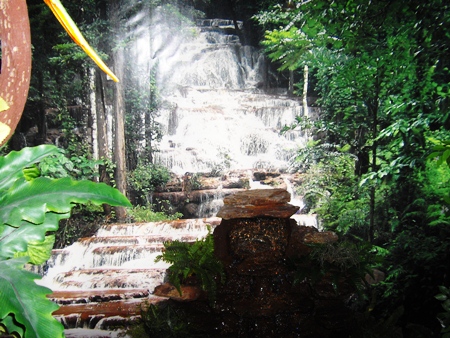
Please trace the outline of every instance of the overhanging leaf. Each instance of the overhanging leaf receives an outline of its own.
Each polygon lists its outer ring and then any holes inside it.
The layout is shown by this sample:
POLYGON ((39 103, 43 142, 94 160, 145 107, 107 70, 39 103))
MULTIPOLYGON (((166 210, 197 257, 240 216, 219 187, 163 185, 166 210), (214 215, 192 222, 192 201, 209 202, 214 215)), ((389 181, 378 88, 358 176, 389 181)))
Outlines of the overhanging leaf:
POLYGON ((45 338, 52 337, 56 338, 63 337, 63 326, 51 314, 60 307, 45 297, 52 292, 50 289, 36 284, 35 280, 41 277, 22 268, 28 260, 27 256, 19 258, 0 261, 0 320, 5 319, 9 314, 14 314, 16 320, 25 327, 25 338, 45 338))
POLYGON ((47 156, 60 153, 62 151, 53 145, 43 145, 30 148, 25 148, 20 151, 13 151, 4 157, 0 157, 0 190, 7 189, 19 178, 24 177, 23 169, 31 166, 31 165, 40 161, 47 156))
MULTIPOLYGON (((44 239, 47 232, 56 231, 60 220, 70 217, 70 213, 63 214, 47 213, 45 217, 45 221, 41 224, 37 225, 26 221, 22 221, 19 227, 14 227, 7 225, 0 225, 0 260, 12 258, 19 252, 26 252, 28 249, 28 242, 42 242, 44 239)), ((35 262, 30 261, 31 263, 40 264, 35 262)))
POLYGON ((46 212, 69 213, 74 203, 84 203, 91 202, 97 205, 105 203, 114 206, 122 206, 129 207, 131 205, 127 198, 117 190, 103 183, 96 183, 89 181, 75 181, 70 178, 54 179, 40 177, 31 181, 27 181, 23 178, 16 180, 15 183, 0 200, 0 223, 5 223, 14 226, 19 226, 23 219, 31 223, 40 224, 44 222, 46 212))
POLYGON ((14 257, 27 257, 30 263, 38 265, 44 263, 48 260, 51 255, 55 240, 55 235, 47 235, 43 241, 32 241, 28 242, 28 247, 27 251, 21 252, 17 252, 14 257))

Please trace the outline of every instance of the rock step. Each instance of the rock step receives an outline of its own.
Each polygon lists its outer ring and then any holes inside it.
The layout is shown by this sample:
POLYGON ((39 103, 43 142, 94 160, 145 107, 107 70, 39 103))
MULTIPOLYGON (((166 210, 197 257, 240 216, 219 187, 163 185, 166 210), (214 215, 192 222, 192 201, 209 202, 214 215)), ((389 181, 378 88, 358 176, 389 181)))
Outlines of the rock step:
POLYGON ((47 263, 48 267, 52 268, 58 266, 66 266, 66 271, 70 269, 109 268, 146 268, 155 266, 154 260, 162 251, 164 247, 162 243, 152 243, 154 244, 134 245, 112 245, 98 246, 87 250, 81 246, 80 254, 84 257, 81 263, 78 258, 74 254, 72 250, 66 249, 53 250, 50 258, 47 263))
POLYGON ((213 228, 221 223, 221 219, 217 217, 209 217, 211 218, 195 219, 183 219, 171 221, 166 221, 146 223, 120 224, 106 224, 99 229, 96 236, 99 237, 123 235, 128 236, 136 236, 156 234, 159 235, 163 233, 168 237, 176 236, 177 234, 182 233, 186 234, 188 233, 194 236, 203 236, 207 234, 207 224, 213 228))
POLYGON ((76 328, 98 329, 102 330, 132 322, 140 317, 141 311, 141 306, 147 306, 151 304, 155 304, 168 299, 166 298, 149 295, 148 297, 116 300, 105 302, 95 302, 63 305, 53 313, 53 316, 63 324, 65 329, 76 328))
POLYGON ((105 246, 101 246, 94 249, 92 251, 93 254, 108 255, 113 255, 117 253, 129 253, 131 252, 136 253, 147 252, 145 253, 152 252, 160 252, 163 247, 163 243, 154 243, 150 244, 143 244, 129 245, 123 244, 125 245, 113 245, 105 244, 105 246))
POLYGON ((108 246, 116 244, 127 245, 151 244, 158 243, 162 243, 168 241, 178 240, 184 242, 195 241, 198 237, 191 234, 178 234, 175 236, 151 235, 135 237, 137 236, 125 236, 127 235, 120 236, 90 237, 82 238, 77 241, 84 245, 103 244, 104 246, 108 246))
POLYGON ((87 269, 73 270, 66 272, 59 273, 54 279, 55 282, 60 284, 56 288, 63 293, 66 289, 76 289, 96 292, 95 289, 100 289, 109 288, 116 289, 118 288, 127 289, 131 288, 153 290, 157 285, 161 284, 164 280, 166 269, 164 268, 131 269, 103 268, 95 268, 91 269, 87 269))
POLYGON ((66 338, 121 338, 125 338, 130 337, 123 334, 125 334, 123 330, 113 330, 115 331, 108 330, 88 329, 84 329, 76 328, 74 329, 67 329, 64 331, 65 335, 66 338))
POLYGON ((137 289, 134 288, 130 289, 105 289, 83 290, 64 290, 56 291, 46 297, 60 305, 77 304, 84 303, 99 302, 103 302, 115 300, 139 298, 149 297, 149 290, 145 289, 137 289))

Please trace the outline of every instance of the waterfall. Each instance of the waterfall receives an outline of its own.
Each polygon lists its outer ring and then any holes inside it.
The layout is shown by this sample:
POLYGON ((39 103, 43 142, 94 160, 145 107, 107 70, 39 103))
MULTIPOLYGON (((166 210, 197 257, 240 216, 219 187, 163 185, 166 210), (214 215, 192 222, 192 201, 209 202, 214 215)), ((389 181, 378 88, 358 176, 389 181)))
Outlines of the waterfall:
MULTIPOLYGON (((188 38, 174 34, 163 43, 163 37, 153 39, 154 46, 149 49, 156 51, 151 59, 156 68, 157 85, 161 92, 162 105, 157 120, 161 127, 164 135, 159 145, 159 150, 155 155, 155 160, 179 175, 189 172, 210 172, 219 167, 231 170, 244 169, 287 170, 289 161, 299 147, 305 144, 306 140, 301 130, 294 130, 282 135, 280 133, 283 127, 292 123, 296 116, 304 114, 301 98, 294 98, 283 95, 268 95, 262 89, 267 82, 266 60, 262 53, 254 47, 241 45, 237 36, 229 33, 235 29, 233 23, 228 20, 210 19, 197 20, 197 26, 189 29, 195 33, 188 38)), ((156 32, 164 32, 169 29, 162 22, 156 32)))

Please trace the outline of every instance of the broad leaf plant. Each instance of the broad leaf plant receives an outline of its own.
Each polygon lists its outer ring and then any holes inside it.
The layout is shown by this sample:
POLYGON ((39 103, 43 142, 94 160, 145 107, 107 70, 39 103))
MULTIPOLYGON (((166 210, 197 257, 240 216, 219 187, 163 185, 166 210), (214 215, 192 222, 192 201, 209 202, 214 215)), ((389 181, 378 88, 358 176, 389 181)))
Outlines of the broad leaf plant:
POLYGON ((76 181, 70 178, 54 179, 42 177, 36 164, 48 156, 57 154, 61 151, 53 145, 43 145, 31 148, 25 148, 18 152, 13 151, 0 159, 0 334, 6 333, 28 338, 63 337, 64 327, 51 314, 59 308, 45 296, 52 292, 49 288, 36 284, 41 276, 26 270, 24 264, 42 264, 50 258, 59 221, 70 217, 71 208, 76 204, 91 202, 98 205, 105 203, 114 206, 131 206, 127 198, 117 190, 109 186, 89 181, 76 181))
MULTIPOLYGON (((131 206, 127 198, 117 190, 105 184, 99 184, 89 181, 76 181, 69 178, 53 179, 42 177, 36 164, 48 156, 57 154, 61 151, 56 146, 44 145, 32 148, 25 148, 18 152, 13 151, 0 159, 0 335, 4 334, 28 338, 58 338, 64 336, 64 327, 51 315, 59 307, 45 297, 53 291, 36 283, 40 276, 24 269, 25 264, 42 264, 50 258, 60 219, 69 218, 72 207, 76 204, 91 202, 98 205, 107 204, 114 206, 131 206)), ((119 81, 89 45, 59 0, 44 0, 71 37, 94 61, 106 73, 116 82, 119 81)), ((11 127, 0 122, 0 142, 4 142, 11 133, 11 127)), ((10 108, 8 102, 0 97, 0 112, 6 111, 10 108)))

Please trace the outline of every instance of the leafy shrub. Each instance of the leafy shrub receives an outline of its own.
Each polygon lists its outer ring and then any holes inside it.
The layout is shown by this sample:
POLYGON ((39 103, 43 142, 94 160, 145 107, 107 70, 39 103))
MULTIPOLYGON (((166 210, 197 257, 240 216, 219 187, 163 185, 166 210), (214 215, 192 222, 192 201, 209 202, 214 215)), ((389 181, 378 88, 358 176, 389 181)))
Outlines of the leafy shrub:
POLYGON ((297 153, 297 154, 290 164, 290 169, 294 171, 301 172, 305 172, 315 165, 321 162, 324 163, 328 163, 329 161, 333 161, 336 156, 341 156, 343 153, 337 150, 335 145, 327 143, 323 143, 319 140, 315 141, 309 140, 305 147, 300 148, 297 153))
POLYGON ((52 156, 47 157, 40 162, 38 166, 42 176, 52 178, 56 178, 71 177, 75 179, 79 179, 92 180, 99 176, 98 170, 98 166, 104 164, 104 161, 100 160, 94 160, 90 159, 84 155, 80 156, 72 156, 70 159, 65 156, 63 151, 61 149, 61 152, 52 156))
POLYGON ((142 324, 134 327, 127 333, 133 337, 153 337, 176 338, 178 337, 183 338, 188 336, 188 326, 186 313, 181 309, 174 307, 168 302, 164 302, 157 305, 150 304, 147 309, 141 312, 142 324))
POLYGON ((133 190, 135 194, 139 195, 141 199, 144 203, 142 203, 146 205, 150 203, 150 194, 154 191, 159 187, 164 186, 168 182, 170 178, 170 174, 167 168, 163 166, 150 163, 140 163, 135 170, 130 173, 128 177, 128 181, 129 185, 133 190))
POLYGON ((170 220, 177 220, 183 216, 181 213, 177 213, 170 215, 165 212, 161 211, 157 212, 153 210, 152 205, 144 206, 139 206, 139 205, 132 208, 128 209, 128 215, 136 222, 154 222, 170 220))
MULTIPOLYGON (((85 156, 72 156, 70 159, 66 157, 67 152, 61 149, 56 154, 46 157, 36 165, 42 176, 54 179, 69 177, 75 179, 93 180, 99 176, 98 165, 106 165, 110 169, 112 164, 105 160, 92 160, 85 156)), ((55 248, 62 248, 73 243, 80 238, 92 236, 105 221, 104 211, 102 207, 91 204, 82 205, 78 204, 74 206, 70 219, 62 220, 59 228, 56 234, 55 248), (81 224, 85 225, 82 227, 78 226, 81 224)))
POLYGON ((443 309, 444 309, 444 312, 438 314, 438 319, 441 324, 442 328, 441 332, 442 334, 442 338, 449 338, 450 336, 450 289, 445 287, 446 286, 439 286, 439 289, 441 293, 435 296, 436 299, 442 302, 441 304, 443 309))
POLYGON ((69 219, 65 219, 60 221, 59 227, 55 234, 55 242, 54 249, 63 248, 72 244, 82 237, 91 237, 97 232, 99 228, 109 220, 109 217, 105 217, 104 211, 102 206, 97 205, 90 203, 83 204, 76 204, 73 208, 69 219))
POLYGON ((189 277, 195 277, 200 284, 202 289, 206 291, 211 302, 215 300, 218 279, 222 284, 225 280, 225 276, 222 263, 214 256, 214 242, 212 234, 209 232, 205 239, 197 240, 193 243, 182 242, 177 240, 173 241, 164 242, 164 248, 163 253, 156 258, 156 262, 162 260, 173 265, 168 268, 168 274, 169 280, 177 289, 181 296, 181 284, 185 283, 189 277))
POLYGON ((303 181, 298 190, 298 194, 303 196, 307 209, 311 212, 317 213, 323 224, 327 228, 341 233, 345 233, 354 225, 360 226, 365 224, 368 216, 367 199, 367 194, 366 190, 358 185, 358 178, 353 174, 355 160, 352 155, 344 153, 337 153, 332 156, 328 156, 314 164, 310 164, 307 171, 302 175, 303 181))
POLYGON ((332 284, 334 289, 338 292, 339 281, 343 278, 357 290, 361 290, 363 286, 363 282, 364 278, 367 273, 371 274, 374 267, 380 264, 380 259, 377 255, 375 250, 369 243, 360 241, 356 243, 348 241, 339 241, 334 243, 320 244, 310 245, 313 251, 307 256, 303 257, 293 262, 297 266, 295 278, 296 283, 308 278, 313 284, 328 275, 332 276, 332 284))

